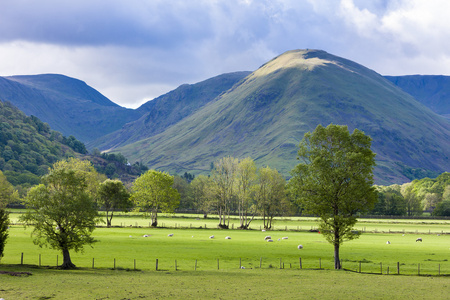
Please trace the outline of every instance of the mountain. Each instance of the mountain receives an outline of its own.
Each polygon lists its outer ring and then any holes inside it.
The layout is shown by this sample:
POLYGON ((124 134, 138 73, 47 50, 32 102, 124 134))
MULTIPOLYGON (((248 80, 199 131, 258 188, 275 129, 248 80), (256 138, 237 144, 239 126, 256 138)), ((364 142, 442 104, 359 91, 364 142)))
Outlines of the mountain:
POLYGON ((132 161, 141 161, 150 167, 178 173, 188 172, 197 173, 208 172, 213 161, 227 155, 241 158, 250 156, 260 165, 268 165, 277 169, 287 176, 296 164, 297 146, 305 132, 314 130, 318 124, 327 125, 331 123, 348 125, 350 131, 357 127, 373 138, 372 150, 376 153, 377 166, 374 173, 376 182, 380 184, 405 182, 411 179, 439 173, 450 170, 450 121, 436 114, 382 76, 356 63, 319 50, 296 50, 287 52, 270 61, 225 92, 176 123, 166 124, 163 131, 155 130, 145 139, 113 149, 122 153, 132 161))
POLYGON ((119 129, 126 123, 135 120, 141 116, 142 112, 121 107, 114 103, 84 82, 73 78, 55 74, 45 74, 41 75, 0 77, 0 100, 9 101, 26 114, 35 116, 47 123, 55 130, 59 131, 67 136, 72 135, 85 143, 119 129))
POLYGON ((144 104, 137 110, 142 113, 142 117, 135 121, 127 124, 117 131, 102 137, 88 144, 88 148, 93 148, 108 149, 115 148, 138 141, 162 132, 169 127, 177 123, 186 117, 192 114, 212 100, 229 89, 252 72, 235 72, 220 75, 195 84, 185 84, 170 92, 144 104))
POLYGON ((403 90, 411 95, 417 100, 438 114, 445 116, 450 119, 450 76, 422 75, 410 75, 408 76, 384 76, 389 80, 403 90))

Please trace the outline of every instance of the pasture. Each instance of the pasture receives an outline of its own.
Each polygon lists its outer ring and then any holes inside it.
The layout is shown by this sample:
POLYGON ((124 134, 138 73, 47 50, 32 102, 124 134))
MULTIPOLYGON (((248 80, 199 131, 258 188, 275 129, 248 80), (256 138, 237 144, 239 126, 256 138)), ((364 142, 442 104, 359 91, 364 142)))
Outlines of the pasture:
MULTIPOLYGON (((30 238, 31 228, 24 229, 20 224, 11 226, 4 256, 1 261, 0 270, 30 271, 34 275, 26 277, 0 276, 0 297, 7 299, 37 297, 71 298, 70 293, 81 292, 75 283, 82 281, 86 298, 138 298, 141 294, 154 298, 233 298, 257 295, 262 298, 293 298, 302 295, 308 298, 359 298, 379 298, 389 291, 399 298, 442 298, 441 292, 447 288, 450 282, 450 224, 447 220, 361 220, 356 227, 365 231, 359 239, 346 242, 341 247, 341 258, 345 271, 333 271, 333 249, 319 233, 308 231, 318 226, 313 218, 285 218, 276 220, 275 230, 263 232, 259 230, 260 219, 251 224, 254 230, 215 230, 217 220, 213 218, 203 219, 198 216, 163 216, 158 221, 167 228, 149 228, 147 220, 138 215, 119 215, 113 219, 113 225, 128 227, 98 228, 94 231, 94 236, 98 241, 93 248, 87 247, 83 253, 71 252, 72 261, 81 269, 73 271, 64 271, 53 268, 63 259, 58 251, 36 247, 30 238), (263 241, 268 234, 275 242, 263 241), (419 236, 424 242, 415 242, 419 236), (398 265, 401 276, 396 275, 398 265), (296 247, 300 244, 304 247, 300 250, 296 247), (420 292, 411 292, 418 287, 420 292), (158 259, 158 272, 155 266, 158 259), (46 287, 39 290, 36 286, 46 287)), ((12 214, 13 222, 17 216, 12 214)))

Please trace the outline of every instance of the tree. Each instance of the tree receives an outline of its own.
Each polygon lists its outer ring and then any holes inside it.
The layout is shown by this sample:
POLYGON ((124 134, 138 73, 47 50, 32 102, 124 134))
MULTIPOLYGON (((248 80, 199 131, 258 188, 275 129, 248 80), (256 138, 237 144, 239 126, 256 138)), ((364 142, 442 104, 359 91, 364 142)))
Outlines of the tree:
POLYGON ((298 158, 304 160, 296 166, 292 172, 293 177, 290 181, 291 188, 297 190, 293 193, 297 195, 306 212, 319 216, 320 224, 320 231, 324 236, 334 247, 335 269, 341 269, 339 254, 340 245, 345 241, 357 238, 359 234, 352 230, 357 221, 356 217, 357 213, 366 211, 371 209, 377 200, 377 194, 373 184, 373 169, 375 165, 374 154, 371 150, 371 139, 362 132, 356 129, 350 135, 347 126, 343 126, 331 124, 325 128, 319 124, 313 133, 307 132, 299 145, 298 158))
POLYGON ((237 166, 236 179, 236 192, 238 203, 238 211, 241 229, 248 229, 249 226, 255 215, 255 212, 251 213, 250 211, 253 204, 252 198, 251 196, 253 187, 255 183, 256 179, 256 166, 253 160, 250 157, 240 160, 237 166), (248 215, 251 214, 251 217, 248 215))
POLYGON ((210 198, 213 184, 211 178, 204 175, 200 175, 195 177, 191 184, 191 189, 194 208, 199 211, 203 212, 204 218, 207 218, 207 214, 211 211, 212 202, 210 198))
POLYGON ((111 223, 115 209, 116 210, 128 211, 126 210, 131 207, 130 195, 123 184, 120 180, 112 180, 108 179, 101 183, 98 192, 98 205, 106 210, 106 218, 107 228, 111 227, 111 223))
POLYGON ((377 186, 378 196, 378 201, 376 202, 374 210, 371 212, 377 215, 402 215, 406 214, 407 210, 407 204, 403 196, 400 191, 400 185, 392 185, 390 186, 377 186))
POLYGON ((8 236, 9 215, 6 209, 7 204, 12 202, 18 200, 18 194, 16 190, 14 190, 13 186, 8 182, 5 175, 0 171, 0 260, 3 256, 4 250, 8 236))
POLYGON ((83 250, 84 245, 92 245, 95 241, 91 234, 95 228, 96 222, 100 220, 93 196, 89 189, 89 180, 96 177, 94 167, 87 161, 71 160, 55 163, 49 171, 48 175, 44 176, 41 184, 32 188, 27 195, 26 204, 29 210, 19 218, 27 225, 34 226, 32 233, 34 243, 40 246, 49 246, 53 249, 61 250, 63 255, 63 262, 60 267, 64 269, 76 268, 71 260, 69 251, 73 249, 76 253, 83 250))
POLYGON ((263 224, 265 229, 271 229, 274 216, 281 214, 286 196, 286 192, 285 188, 286 182, 282 175, 277 170, 267 167, 259 168, 258 177, 258 182, 255 188, 255 197, 258 209, 263 218, 263 224))
POLYGON ((406 183, 401 186, 401 192, 405 200, 406 206, 406 210, 407 216, 412 216, 421 215, 423 212, 422 206, 419 196, 418 198, 416 194, 414 191, 414 185, 411 183, 406 183))
POLYGON ((174 177, 167 173, 154 170, 149 170, 136 179, 132 186, 133 192, 131 198, 134 203, 135 203, 136 209, 141 210, 150 215, 151 219, 151 226, 157 227, 157 218, 158 210, 165 212, 173 212, 175 208, 179 205, 180 194, 173 188, 174 177))
POLYGON ((0 261, 3 256, 5 246, 8 235, 9 218, 8 213, 5 208, 0 208, 0 261))
POLYGON ((187 177, 183 177, 176 175, 174 177, 174 181, 173 188, 177 190, 180 195, 180 202, 179 209, 193 209, 193 205, 191 187, 186 178, 187 177))
POLYGON ((235 197, 235 190, 234 188, 238 163, 238 159, 229 156, 220 159, 214 163, 214 168, 212 171, 212 180, 214 184, 215 198, 217 201, 216 206, 219 217, 219 227, 225 229, 229 229, 229 218, 230 212, 232 208, 235 197))

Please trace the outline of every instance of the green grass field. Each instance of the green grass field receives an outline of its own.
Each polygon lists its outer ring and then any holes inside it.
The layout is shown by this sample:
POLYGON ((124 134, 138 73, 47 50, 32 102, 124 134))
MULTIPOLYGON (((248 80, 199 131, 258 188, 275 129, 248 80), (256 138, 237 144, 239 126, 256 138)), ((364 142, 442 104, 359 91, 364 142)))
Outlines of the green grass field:
MULTIPOLYGON (((318 232, 309 232, 309 228, 318 226, 312 218, 287 218, 277 220, 275 227, 283 230, 260 232, 258 221, 253 224, 253 231, 211 229, 218 223, 215 219, 204 219, 194 216, 177 217, 165 216, 160 218, 160 222, 171 228, 148 228, 147 220, 137 215, 121 215, 112 220, 114 224, 128 227, 98 228, 93 233, 98 242, 93 248, 87 247, 84 253, 71 252, 72 260, 80 269, 73 271, 58 270, 54 267, 63 260, 59 252, 34 245, 30 236, 31 230, 20 225, 11 226, 4 256, 1 261, 0 270, 33 272, 33 276, 23 277, 0 275, 0 297, 7 299, 37 298, 46 299, 73 298, 74 293, 83 293, 83 298, 90 299, 110 298, 119 299, 133 299, 143 296, 155 298, 232 298, 256 296, 263 298, 313 298, 381 298, 392 292, 392 298, 443 298, 441 292, 450 284, 450 225, 448 221, 430 220, 362 220, 357 227, 367 228, 359 239, 343 243, 341 250, 341 260, 346 271, 333 271, 333 249, 318 232), (271 235, 274 243, 264 241, 265 235, 271 235), (401 276, 396 275, 398 262, 401 276), (422 243, 415 241, 419 236, 423 239, 422 243), (297 248, 298 244, 304 245, 302 251, 297 248), (300 258, 303 266, 300 271, 300 258), (380 284, 384 289, 376 288, 380 284)), ((12 214, 13 221, 18 215, 12 214)))

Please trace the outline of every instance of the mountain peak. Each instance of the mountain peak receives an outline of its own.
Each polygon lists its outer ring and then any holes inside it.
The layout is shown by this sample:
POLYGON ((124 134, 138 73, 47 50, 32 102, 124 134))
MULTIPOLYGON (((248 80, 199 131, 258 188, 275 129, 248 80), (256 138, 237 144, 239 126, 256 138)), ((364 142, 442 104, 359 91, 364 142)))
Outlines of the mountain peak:
POLYGON ((345 69, 349 70, 353 72, 353 69, 357 64, 339 57, 330 54, 323 50, 309 49, 299 49, 297 50, 290 50, 276 57, 260 67, 259 69, 255 71, 253 75, 258 77, 276 73, 284 69, 290 69, 294 68, 305 71, 311 71, 317 67, 332 64, 345 69))

